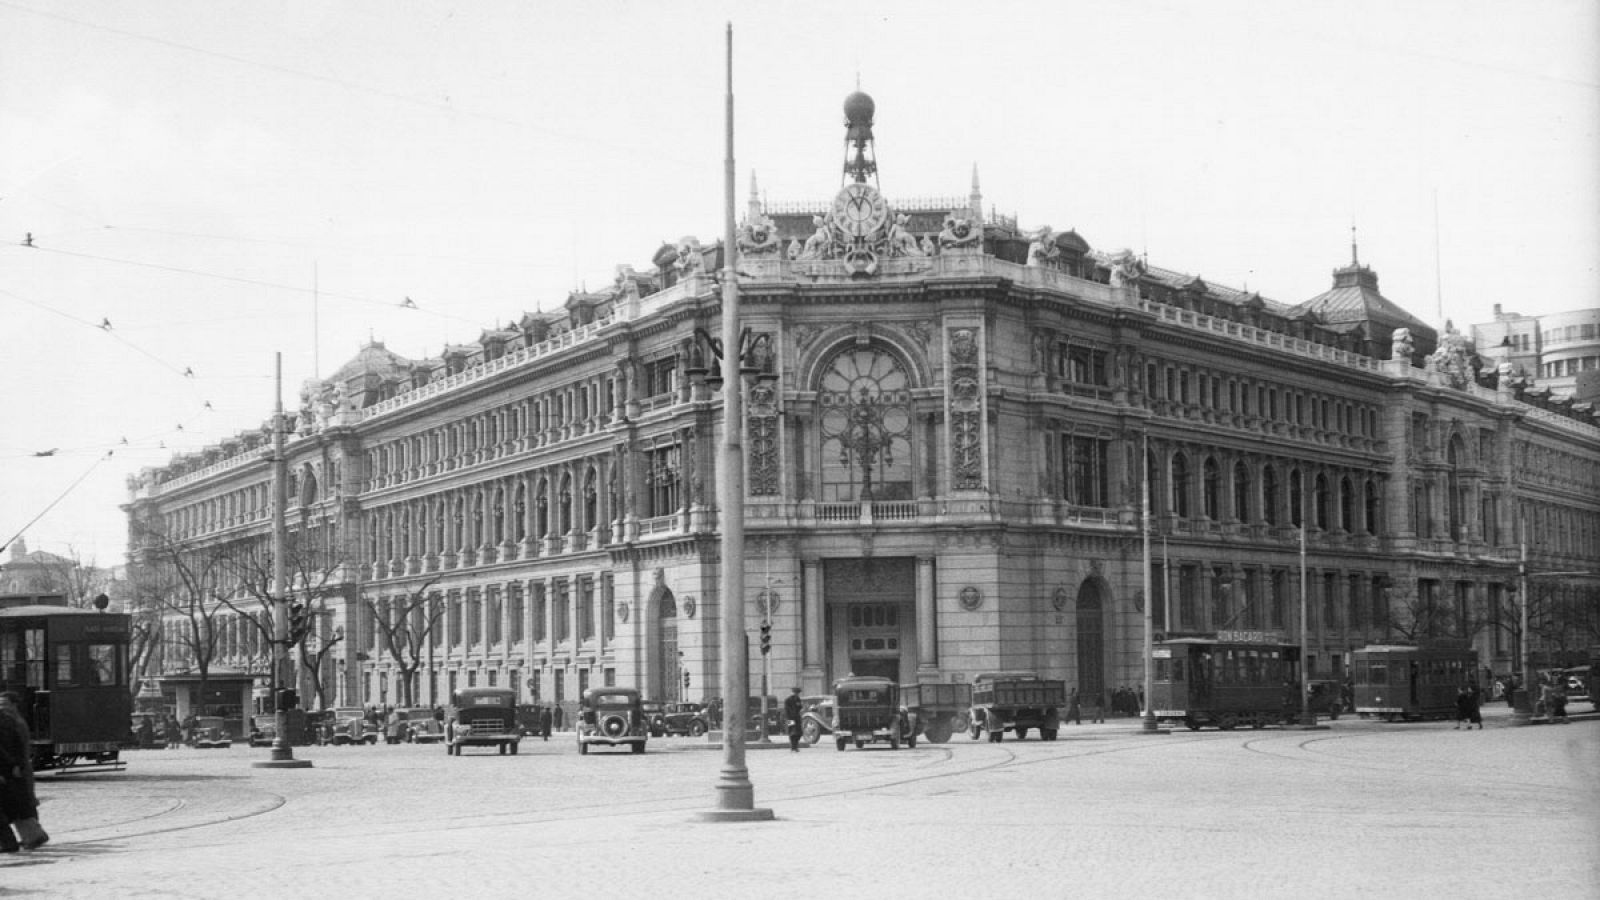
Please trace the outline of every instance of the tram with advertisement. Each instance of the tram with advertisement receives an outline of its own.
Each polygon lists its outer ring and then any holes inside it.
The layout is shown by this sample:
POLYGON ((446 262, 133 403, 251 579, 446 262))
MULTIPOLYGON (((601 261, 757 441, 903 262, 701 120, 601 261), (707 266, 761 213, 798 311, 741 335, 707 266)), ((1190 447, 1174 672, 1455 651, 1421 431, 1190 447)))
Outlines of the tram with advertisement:
POLYGON ((1254 728, 1293 723, 1299 711, 1300 646, 1285 642, 1279 633, 1264 631, 1219 631, 1213 635, 1172 637, 1152 644, 1153 673, 1151 708, 1157 720, 1197 730, 1210 725, 1226 731, 1242 725, 1254 728))
POLYGON ((1466 639, 1436 639, 1419 643, 1400 643, 1371 645, 1352 651, 1350 664, 1356 713, 1362 718, 1377 717, 1387 721, 1453 718, 1456 714, 1458 696, 1463 686, 1474 685, 1481 691, 1477 652, 1466 639))
POLYGON ((100 610, 70 607, 61 595, 0 595, 0 690, 16 693, 30 731, 34 771, 90 767, 120 767, 119 750, 128 735, 133 702, 127 682, 131 616, 103 611, 105 598, 96 599, 100 610))

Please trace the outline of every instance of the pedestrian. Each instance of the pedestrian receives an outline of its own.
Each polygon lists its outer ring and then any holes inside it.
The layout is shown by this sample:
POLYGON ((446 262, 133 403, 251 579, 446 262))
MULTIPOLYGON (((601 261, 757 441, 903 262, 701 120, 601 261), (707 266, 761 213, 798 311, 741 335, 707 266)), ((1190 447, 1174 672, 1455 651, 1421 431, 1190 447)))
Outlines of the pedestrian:
POLYGON ((802 719, 803 705, 801 699, 801 688, 793 687, 790 694, 785 700, 784 707, 785 717, 787 724, 787 734, 792 752, 798 752, 802 733, 802 719))
POLYGON ((1068 707, 1066 719, 1074 724, 1081 725, 1081 712, 1078 689, 1074 687, 1069 694, 1068 707))
POLYGON ((182 729, 176 716, 168 712, 165 717, 164 726, 164 738, 167 749, 175 749, 181 746, 182 740, 182 729))
POLYGON ((563 726, 563 712, 562 707, 558 704, 554 705, 552 712, 553 724, 556 730, 561 730, 563 726))
POLYGON ((149 749, 154 747, 155 741, 155 735, 153 721, 148 714, 141 718, 137 733, 137 741, 140 749, 149 749))
POLYGON ((544 741, 548 741, 550 737, 552 728, 552 712, 550 706, 541 706, 539 714, 539 725, 542 738, 544 741))
POLYGON ((192 711, 182 720, 181 731, 181 736, 182 742, 186 745, 192 744, 194 733, 197 723, 197 717, 192 711))
POLYGON ((1563 678, 1557 673, 1552 679, 1551 689, 1548 708, 1551 722, 1559 722, 1565 725, 1568 721, 1566 711, 1567 697, 1563 678))
MULTIPOLYGON (((6 691, 0 694, 0 816, 6 824, 8 834, 15 827, 15 838, 20 848, 31 851, 47 843, 50 838, 39 823, 31 756, 31 740, 27 723, 21 713, 21 700, 15 692, 6 691)), ((0 850, 10 846, 10 842, 0 837, 0 850)))
POLYGON ((1104 723, 1104 710, 1106 702, 1106 696, 1103 689, 1090 695, 1091 709, 1091 717, 1092 723, 1104 723))
POLYGON ((1468 703, 1468 731, 1475 724, 1480 731, 1484 727, 1481 713, 1481 704, 1482 700, 1480 692, 1476 684, 1469 684, 1467 689, 1468 703))
POLYGON ((1464 686, 1459 688, 1455 703, 1455 721, 1454 730, 1459 730, 1463 721, 1467 721, 1470 730, 1470 719, 1472 714, 1470 710, 1471 700, 1468 688, 1464 686))

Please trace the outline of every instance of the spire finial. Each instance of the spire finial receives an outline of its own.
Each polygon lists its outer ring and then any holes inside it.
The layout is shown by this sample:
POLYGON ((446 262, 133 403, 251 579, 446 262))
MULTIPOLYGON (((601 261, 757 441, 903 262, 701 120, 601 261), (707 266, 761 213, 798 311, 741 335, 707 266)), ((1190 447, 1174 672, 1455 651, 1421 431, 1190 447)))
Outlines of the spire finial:
POLYGON ((1351 228, 1352 240, 1351 238, 1352 256, 1352 267, 1359 267, 1359 261, 1357 249, 1356 224, 1352 222, 1351 228))

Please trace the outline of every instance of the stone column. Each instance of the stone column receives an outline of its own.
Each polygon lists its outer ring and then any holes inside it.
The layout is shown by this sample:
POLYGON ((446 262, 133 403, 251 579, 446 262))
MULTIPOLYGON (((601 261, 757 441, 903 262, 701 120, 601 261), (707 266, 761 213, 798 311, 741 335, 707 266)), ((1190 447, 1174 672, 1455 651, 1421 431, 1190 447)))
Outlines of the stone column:
POLYGON ((918 557, 916 561, 917 574, 915 606, 918 661, 918 680, 937 680, 938 659, 937 640, 935 561, 933 557, 918 557))
POLYGON ((804 652, 802 678, 803 688, 806 693, 820 693, 826 690, 825 675, 824 585, 820 562, 815 559, 805 559, 801 561, 803 592, 803 610, 804 652))

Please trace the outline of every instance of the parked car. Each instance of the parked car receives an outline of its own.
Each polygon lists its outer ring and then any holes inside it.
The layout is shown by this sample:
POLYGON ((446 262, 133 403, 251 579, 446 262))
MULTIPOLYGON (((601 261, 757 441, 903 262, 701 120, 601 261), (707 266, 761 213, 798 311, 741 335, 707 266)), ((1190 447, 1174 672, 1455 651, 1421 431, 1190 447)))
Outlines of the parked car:
POLYGON ((354 744, 376 745, 379 736, 377 723, 367 720, 365 710, 357 707, 335 708, 331 733, 326 742, 338 746, 354 744))
POLYGON ((607 686, 590 688, 584 692, 580 700, 577 729, 580 754, 587 754, 590 745, 628 746, 634 754, 644 753, 648 737, 649 726, 643 711, 638 691, 634 688, 607 686))
MULTIPOLYGON (((766 735, 770 737, 781 737, 787 734, 787 726, 783 717, 783 701, 775 696, 767 695, 766 735)), ((758 696, 748 697, 746 729, 748 737, 759 737, 762 733, 762 698, 758 696)))
POLYGON ((201 716, 196 718, 196 723, 191 735, 191 746, 198 748, 231 748, 232 740, 225 718, 218 716, 201 716))
POLYGON ((396 711, 402 725, 401 739, 407 743, 438 743, 445 740, 444 722, 430 708, 410 708, 396 711))
POLYGON ((251 724, 248 739, 249 747, 271 747, 275 741, 277 734, 276 717, 273 713, 251 716, 251 724))
POLYGON ((475 687, 460 689, 452 694, 445 732, 445 742, 448 754, 460 756, 463 746, 496 746, 501 755, 517 753, 523 730, 516 720, 516 691, 507 688, 475 687))
POLYGON ((821 737, 832 733, 832 723, 834 699, 832 695, 814 695, 802 697, 802 708, 801 731, 802 739, 805 743, 815 745, 821 737))
POLYGON ((661 737, 665 735, 665 703, 655 700, 641 700, 641 708, 647 720, 650 737, 661 737))
POLYGON ((708 714, 705 705, 693 702, 667 703, 662 716, 663 732, 667 735, 684 735, 698 737, 710 730, 708 714))

